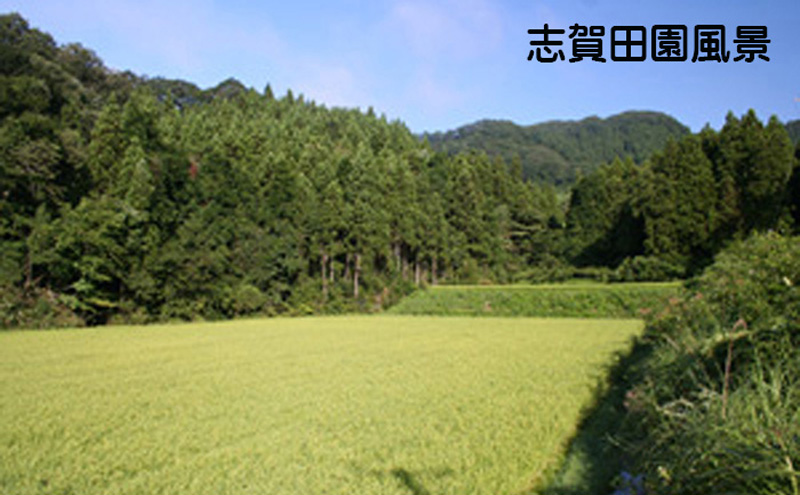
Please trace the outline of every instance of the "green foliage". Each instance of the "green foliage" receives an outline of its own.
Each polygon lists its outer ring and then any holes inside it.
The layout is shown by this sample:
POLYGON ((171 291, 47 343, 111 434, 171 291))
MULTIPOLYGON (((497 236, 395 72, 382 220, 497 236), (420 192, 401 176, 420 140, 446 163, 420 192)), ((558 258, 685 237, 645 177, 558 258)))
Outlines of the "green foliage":
POLYGON ((784 192, 793 167, 793 151, 790 140, 785 128, 775 119, 771 119, 766 128, 757 118, 751 110, 739 121, 730 114, 719 136, 719 150, 721 157, 718 166, 718 174, 732 178, 738 189, 738 210, 741 215, 736 220, 738 229, 747 233, 754 230, 763 231, 773 226, 785 199, 784 192))
POLYGON ((92 52, 77 45, 56 46, 17 16, 6 16, 8 58, 31 59, 30 65, 8 66, 0 75, 0 207, 2 211, 2 283, 21 289, 46 289, 60 296, 89 323, 169 319, 226 318, 241 315, 379 309, 414 287, 440 281, 479 280, 506 281, 523 266, 553 251, 545 227, 560 214, 553 190, 531 187, 501 162, 492 163, 486 155, 470 153, 452 157, 433 152, 399 123, 356 110, 326 109, 291 93, 277 100, 270 90, 262 96, 231 78, 206 91, 183 81, 138 78, 109 72, 92 52))
POLYGON ((697 273, 710 263, 714 255, 735 239, 741 239, 751 233, 775 229, 788 233, 797 219, 797 161, 785 128, 773 117, 765 127, 751 110, 739 120, 730 113, 720 133, 707 128, 700 133, 670 142, 642 165, 616 160, 578 181, 573 189, 566 218, 566 227, 563 238, 563 253, 568 260, 580 266, 601 266, 616 269, 618 278, 625 280, 664 280, 697 273))
POLYGON ((792 142, 796 145, 800 142, 800 120, 794 120, 786 123, 786 128, 790 138, 792 142))
POLYGON ((37 329, 70 328, 84 326, 85 322, 70 307, 68 298, 58 296, 50 291, 37 289, 26 292, 13 286, 5 285, 0 292, 0 329, 17 328, 37 329))
POLYGON ((609 280, 628 282, 637 281, 661 281, 682 279, 685 275, 685 271, 682 266, 671 263, 665 259, 653 256, 638 256, 625 259, 611 274, 609 280))
POLYGON ((127 234, 125 227, 125 214, 119 202, 106 199, 94 200, 86 198, 75 209, 68 209, 58 223, 55 249, 58 254, 51 268, 53 283, 64 284, 64 292, 72 297, 73 310, 85 313, 90 320, 101 321, 117 306, 127 264, 124 240, 127 234))
POLYGON ((525 127, 506 121, 495 121, 485 120, 444 133, 425 134, 425 137, 435 149, 452 153, 474 150, 481 150, 492 156, 499 156, 509 163, 516 158, 520 161, 523 174, 527 179, 561 185, 571 185, 583 174, 592 172, 599 166, 616 158, 624 159, 629 157, 639 164, 665 144, 669 138, 678 138, 688 133, 688 129, 669 116, 653 112, 627 112, 604 119, 592 117, 576 122, 551 122, 525 127))
POLYGON ((714 181, 712 163, 703 152, 701 140, 696 136, 687 136, 679 142, 670 142, 663 151, 652 158, 652 183, 640 200, 646 238, 644 242, 646 253, 656 256, 679 258, 687 258, 692 255, 700 256, 707 251, 712 228, 711 221, 714 208, 714 181))
POLYGON ((578 266, 596 265, 615 266, 627 257, 641 254, 643 247, 643 228, 641 219, 636 206, 636 199, 644 188, 643 184, 649 179, 649 169, 639 167, 630 160, 623 161, 616 159, 610 164, 601 166, 596 172, 581 179, 573 189, 568 209, 565 236, 568 242, 565 248, 565 256, 578 266))
POLYGON ((576 274, 576 269, 559 258, 552 255, 546 254, 540 258, 535 267, 519 272, 515 276, 514 281, 518 283, 523 283, 539 284, 551 282, 563 282, 572 279, 576 274))
POLYGON ((631 470, 644 474, 649 493, 691 494, 698 493, 798 494, 798 475, 795 468, 800 462, 800 355, 800 291, 796 282, 800 277, 800 239, 767 234, 755 236, 724 251, 703 274, 692 282, 681 297, 673 299, 648 325, 645 336, 652 350, 646 360, 637 367, 634 384, 627 396, 628 422, 622 433, 631 470))
POLYGON ((795 163, 792 175, 787 185, 787 209, 786 213, 793 219, 794 225, 794 231, 800 233, 800 143, 796 145, 795 152, 795 163))
MULTIPOLYGON (((786 130, 774 119, 765 126, 751 113, 738 120, 731 115, 719 134, 711 130, 673 142, 649 162, 639 163, 671 137, 685 134, 685 128, 661 114, 636 113, 572 123, 551 123, 526 129, 531 144, 554 153, 584 172, 605 161, 614 160, 579 178, 571 194, 525 180, 526 156, 504 158, 473 150, 450 154, 434 151, 429 141, 420 142, 403 124, 357 110, 328 109, 291 92, 279 99, 269 90, 262 95, 231 78, 206 91, 184 81, 142 78, 108 70, 93 52, 76 44, 60 46, 15 14, 0 17, 0 189, 0 282, 15 294, 54 293, 90 324, 131 317, 135 320, 225 318, 247 314, 376 310, 413 287, 446 283, 500 283, 567 279, 578 268, 599 267, 601 279, 652 280, 696 273, 726 244, 753 231, 796 229, 798 214, 798 171, 786 130)), ((496 126, 510 150, 520 141, 519 129, 510 124, 496 126)), ((492 125, 482 124, 463 130, 462 135, 493 137, 492 125)))

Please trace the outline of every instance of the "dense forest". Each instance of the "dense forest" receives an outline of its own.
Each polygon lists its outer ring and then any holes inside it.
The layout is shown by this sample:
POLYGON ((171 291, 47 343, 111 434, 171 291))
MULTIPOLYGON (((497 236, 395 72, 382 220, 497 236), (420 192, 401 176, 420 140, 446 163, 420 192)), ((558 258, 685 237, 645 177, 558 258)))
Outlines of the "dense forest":
POLYGON ((722 130, 689 135, 679 123, 658 114, 626 114, 600 122, 590 121, 585 131, 566 123, 542 128, 531 142, 576 163, 580 174, 565 205, 555 186, 569 181, 571 172, 546 184, 525 179, 522 161, 470 150, 453 153, 438 151, 403 125, 367 110, 327 108, 292 92, 276 97, 269 86, 259 93, 231 79, 205 91, 185 81, 148 78, 108 69, 92 51, 77 44, 61 45, 14 13, 0 19, 0 326, 43 326, 224 317, 257 314, 369 311, 389 304, 418 285, 441 283, 554 279, 577 275, 616 279, 666 279, 694 273, 731 241, 761 230, 796 231, 800 214, 800 177, 794 148, 785 127, 773 117, 765 126, 752 112, 738 118, 731 114, 722 130), (575 148, 575 140, 612 143, 609 149, 575 148), (608 162, 591 172, 590 162, 608 162))
POLYGON ((58 46, 50 36, 32 28, 17 14, 0 19, 0 109, 0 174, 2 315, 4 325, 68 323, 228 317, 241 314, 354 310, 381 307, 418 284, 445 281, 509 280, 539 248, 551 218, 559 216, 554 189, 529 184, 500 160, 490 161, 485 154, 467 153, 449 157, 422 144, 403 124, 356 110, 328 109, 289 92, 278 99, 268 86, 261 94, 231 80, 205 92, 184 81, 152 80, 109 70, 92 52, 76 44, 58 46))
POLYGON ((713 256, 732 240, 746 237, 753 232, 773 230, 790 234, 800 219, 800 170, 797 166, 800 146, 794 149, 784 126, 773 116, 765 126, 751 110, 740 119, 729 113, 720 132, 706 128, 698 134, 671 141, 642 166, 635 165, 630 159, 614 161, 579 181, 573 189, 568 210, 566 230, 569 245, 565 245, 565 256, 577 265, 605 265, 640 278, 692 275, 712 261, 713 256))

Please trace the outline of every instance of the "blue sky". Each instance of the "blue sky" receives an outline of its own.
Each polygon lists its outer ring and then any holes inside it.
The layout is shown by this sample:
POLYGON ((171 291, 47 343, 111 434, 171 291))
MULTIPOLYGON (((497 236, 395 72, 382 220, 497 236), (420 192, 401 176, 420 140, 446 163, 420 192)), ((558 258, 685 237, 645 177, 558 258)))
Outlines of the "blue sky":
MULTIPOLYGON (((740 115, 753 107, 763 120, 775 113, 782 121, 800 119, 800 0, 671 1, 667 2, 586 0, 538 1, 439 0, 246 1, 82 0, 0 1, 2 12, 19 11, 33 26, 51 33, 59 43, 78 42, 95 51, 109 67, 144 75, 185 79, 206 88, 232 76, 261 91, 268 82, 279 96, 289 88, 327 106, 372 107, 379 113, 404 121, 414 132, 446 130, 483 118, 508 119, 523 124, 596 116, 605 117, 627 110, 660 110, 673 116, 697 131, 707 123, 719 129, 728 110, 740 115), (739 25, 767 25, 770 61, 714 63, 592 62, 545 64, 527 61, 531 28, 566 28, 575 23, 606 26, 605 55, 608 60, 608 30, 617 25, 685 24, 692 30, 696 24, 723 24, 727 27, 726 42, 735 57, 734 32, 739 25)), ((564 34, 566 53, 569 59, 570 42, 564 34)))

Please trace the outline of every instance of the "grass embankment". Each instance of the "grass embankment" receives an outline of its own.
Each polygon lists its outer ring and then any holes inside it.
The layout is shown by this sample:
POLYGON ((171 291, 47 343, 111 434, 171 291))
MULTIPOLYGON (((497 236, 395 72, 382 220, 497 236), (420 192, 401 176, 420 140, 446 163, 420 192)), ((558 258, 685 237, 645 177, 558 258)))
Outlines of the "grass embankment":
POLYGON ((680 285, 676 283, 630 283, 616 284, 582 283, 572 284, 490 286, 436 286, 414 293, 389 310, 393 314, 430 315, 488 316, 568 317, 640 318, 659 307, 666 299, 678 293, 680 285))
POLYGON ((223 323, 141 327, 120 327, 44 332, 18 331, 0 334, 0 492, 19 494, 240 494, 255 493, 408 494, 442 494, 529 493, 558 468, 566 447, 612 355, 625 349, 642 328, 641 321, 508 318, 434 318, 383 316, 235 321, 223 323))

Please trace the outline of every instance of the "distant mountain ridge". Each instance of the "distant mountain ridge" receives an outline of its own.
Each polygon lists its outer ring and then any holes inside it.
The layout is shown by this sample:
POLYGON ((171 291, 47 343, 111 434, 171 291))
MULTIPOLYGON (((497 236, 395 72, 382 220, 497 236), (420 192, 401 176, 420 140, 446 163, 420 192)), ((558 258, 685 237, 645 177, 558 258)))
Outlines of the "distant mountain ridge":
POLYGON ((515 156, 520 159, 524 176, 531 180, 563 185, 571 184, 580 173, 587 173, 617 157, 631 157, 637 164, 643 161, 655 151, 663 148, 669 138, 676 139, 691 132, 689 128, 670 116, 663 113, 651 111, 629 111, 603 119, 593 116, 577 121, 553 121, 527 126, 522 126, 506 120, 483 120, 445 132, 427 133, 425 135, 435 150, 454 153, 471 149, 484 151, 491 156, 500 156, 509 163, 515 156))

